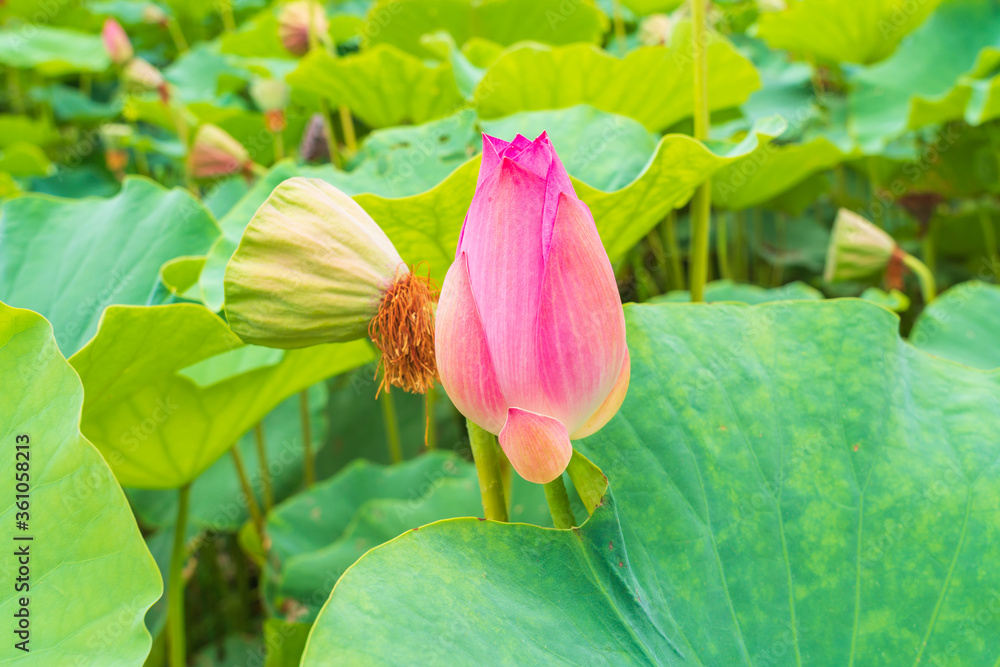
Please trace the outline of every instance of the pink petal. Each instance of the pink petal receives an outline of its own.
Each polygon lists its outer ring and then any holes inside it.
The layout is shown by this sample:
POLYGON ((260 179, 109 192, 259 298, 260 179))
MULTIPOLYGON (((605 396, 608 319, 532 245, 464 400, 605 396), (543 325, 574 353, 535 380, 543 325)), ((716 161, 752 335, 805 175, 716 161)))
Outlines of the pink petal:
POLYGON ((527 481, 540 484, 548 483, 559 477, 569 464, 573 451, 565 426, 557 419, 511 406, 507 413, 507 419, 499 435, 500 444, 515 470, 527 481))
POLYGON ((603 403, 618 379, 627 353, 624 316, 612 268, 588 209, 581 201, 563 194, 559 198, 552 239, 542 287, 538 319, 539 380, 548 403, 545 411, 566 424, 570 432, 578 431, 603 403))
POLYGON ((500 165, 483 183, 474 197, 466 219, 460 249, 467 254, 471 289, 477 304, 502 393, 509 405, 520 405, 528 409, 537 409, 543 406, 542 389, 538 382, 536 327, 540 290, 544 268, 540 238, 546 182, 504 157, 500 165))
POLYGON ((509 145, 509 143, 501 139, 489 136, 483 133, 483 143, 482 160, 477 181, 477 191, 484 179, 489 175, 499 166, 502 154, 509 145))
POLYGON ((478 425, 495 434, 499 432, 506 417, 506 409, 482 326, 478 309, 471 288, 466 254, 462 253, 446 274, 436 314, 435 339, 436 358, 441 381, 452 401, 461 413, 478 425))
POLYGON ((608 396, 595 412, 591 415, 581 427, 571 434, 571 439, 578 439, 586 437, 594 433, 604 426, 619 410, 626 396, 630 378, 630 358, 626 348, 624 363, 615 384, 608 396))

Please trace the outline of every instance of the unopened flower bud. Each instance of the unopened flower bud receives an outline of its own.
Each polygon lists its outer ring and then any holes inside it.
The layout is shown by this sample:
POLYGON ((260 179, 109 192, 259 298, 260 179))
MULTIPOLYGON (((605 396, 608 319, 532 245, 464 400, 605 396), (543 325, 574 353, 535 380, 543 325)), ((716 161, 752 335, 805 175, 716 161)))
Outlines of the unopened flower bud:
POLYGON ((247 174, 252 170, 253 164, 247 149, 229 134, 217 126, 210 124, 202 124, 197 131, 188 158, 188 170, 195 179, 212 178, 242 173, 247 174))
POLYGON ((285 49, 294 55, 299 56, 305 55, 310 49, 311 43, 310 34, 312 31, 318 41, 325 43, 329 40, 328 35, 329 24, 321 3, 310 0, 298 0, 286 4, 282 7, 279 16, 279 37, 285 49))
POLYGON ((108 18, 104 23, 101 34, 104 46, 114 64, 122 66, 134 57, 134 51, 130 41, 126 33, 120 24, 114 18, 108 18))

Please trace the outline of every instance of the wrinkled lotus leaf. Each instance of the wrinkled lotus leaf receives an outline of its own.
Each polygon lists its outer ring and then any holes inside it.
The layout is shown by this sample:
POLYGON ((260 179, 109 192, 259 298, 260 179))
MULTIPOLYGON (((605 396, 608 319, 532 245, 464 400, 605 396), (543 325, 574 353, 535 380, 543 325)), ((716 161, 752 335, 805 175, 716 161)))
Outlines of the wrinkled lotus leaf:
POLYGON ((372 127, 387 127, 405 122, 418 123, 447 115, 464 105, 449 63, 434 64, 387 44, 381 44, 356 54, 338 58, 318 49, 303 58, 299 65, 286 79, 292 87, 330 100, 334 104, 345 105, 359 118, 372 127))
MULTIPOLYGON (((716 280, 705 285, 704 302, 737 302, 752 305, 779 301, 800 300, 816 300, 824 298, 822 293, 807 284, 797 281, 774 288, 765 288, 750 284, 736 283, 730 280, 716 280)), ((673 303, 690 302, 690 292, 683 290, 676 290, 649 300, 653 303, 669 302, 673 303)))
POLYGON ((110 66, 110 59, 99 35, 83 33, 68 29, 33 24, 7 29, 0 33, 0 63, 8 67, 36 69, 41 75, 54 77, 76 72, 102 72, 110 66))
POLYGON ((149 651, 151 639, 143 624, 143 616, 163 590, 157 567, 145 545, 125 497, 104 460, 80 432, 79 421, 84 395, 79 379, 59 352, 50 325, 38 314, 0 304, 0 373, 5 387, 0 396, 0 430, 5 456, 1 467, 10 487, 2 511, 9 524, 5 573, 9 579, 0 603, 8 623, 4 662, 37 666, 89 664, 118 665, 140 665, 149 651), (19 599, 27 596, 30 631, 29 652, 23 653, 13 645, 26 637, 16 637, 19 599), (24 577, 29 589, 15 590, 18 564, 15 553, 21 546, 28 549, 30 576, 24 577), (15 481, 27 484, 28 507, 15 506, 15 481), (15 520, 25 521, 28 529, 14 532, 15 520))
POLYGON ((764 203, 784 193, 804 181, 810 176, 835 166, 847 156, 832 143, 822 136, 803 143, 781 144, 765 144, 747 156, 721 169, 712 179, 712 202, 715 206, 731 210, 740 210, 764 203))
POLYGON ((959 362, 976 368, 987 369, 1000 368, 1000 287, 978 281, 969 281, 950 288, 925 307, 915 322, 910 335, 911 342, 917 347, 929 353, 959 362))
POLYGON ((106 310, 96 336, 70 360, 84 382, 86 393, 82 429, 105 456, 122 485, 152 489, 170 489, 191 483, 283 400, 325 378, 368 362, 372 357, 371 347, 362 340, 340 345, 326 345, 282 353, 243 345, 219 317, 196 303, 150 307, 112 306, 106 310))
POLYGON ((177 188, 170 190, 143 178, 127 178, 121 191, 111 199, 92 198, 66 200, 32 194, 7 202, 0 212, 0 300, 37 311, 52 321, 58 343, 65 354, 73 354, 94 334, 103 309, 110 304, 144 304, 152 292, 162 263, 179 256, 205 253, 220 232, 210 214, 187 191, 177 188))
POLYGON ((1000 84, 994 75, 1000 62, 1000 7, 985 0, 952 0, 941 5, 928 20, 903 42, 897 52, 882 63, 859 71, 852 78, 850 128, 864 145, 877 148, 908 130, 956 119, 964 119, 971 124, 977 125, 1000 114, 1000 84))
POLYGON ((605 30, 608 21, 596 6, 587 2, 567 3, 563 0, 490 0, 486 2, 473 2, 469 0, 379 0, 373 4, 364 30, 370 45, 388 43, 422 57, 435 56, 420 43, 421 36, 441 30, 447 31, 459 46, 475 36, 506 46, 522 41, 535 41, 551 44, 566 44, 576 42, 599 42, 605 30))
POLYGON ((762 13, 759 22, 758 34, 772 46, 812 57, 827 64, 851 63, 866 64, 877 62, 892 53, 901 40, 912 30, 921 24, 942 0, 926 0, 922 2, 905 3, 898 0, 799 0, 787 3, 787 8, 781 11, 762 13))
POLYGON ((759 306, 674 304, 625 308, 633 376, 623 408, 600 432, 575 444, 607 474, 611 488, 583 527, 569 532, 459 518, 430 524, 369 552, 341 578, 310 633, 303 664, 351 663, 412 664, 488 655, 492 664, 549 663, 554 655, 569 664, 786 664, 821 655, 826 664, 993 664, 1000 617, 983 611, 997 603, 993 572, 981 564, 1000 558, 998 534, 1000 375, 964 369, 915 350, 898 336, 898 319, 885 309, 860 300, 778 302, 759 306))
MULTIPOLYGON (((640 47, 620 59, 592 45, 578 44, 551 48, 538 44, 515 45, 493 63, 476 89, 474 104, 483 118, 495 118, 520 111, 559 108, 585 103, 606 111, 635 118, 652 131, 660 131, 691 115, 693 107, 693 66, 691 58, 690 23, 681 23, 676 28, 670 47, 640 47)), ((708 47, 709 73, 709 104, 712 111, 741 105, 760 85, 760 79, 752 64, 728 42, 720 38, 712 40, 708 47)))

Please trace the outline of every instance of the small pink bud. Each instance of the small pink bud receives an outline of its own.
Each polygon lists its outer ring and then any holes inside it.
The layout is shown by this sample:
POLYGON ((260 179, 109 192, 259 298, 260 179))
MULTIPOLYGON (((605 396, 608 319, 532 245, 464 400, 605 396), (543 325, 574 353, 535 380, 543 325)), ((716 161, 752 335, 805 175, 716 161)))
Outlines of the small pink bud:
POLYGON ((134 51, 130 41, 126 33, 120 24, 114 18, 107 18, 103 26, 102 33, 102 38, 105 48, 114 64, 121 66, 128 62, 134 55, 134 51))
POLYGON ((484 150, 476 190, 459 239, 457 257, 444 280, 436 320, 436 356, 441 381, 457 408, 474 423, 499 436, 501 446, 517 472, 528 481, 546 483, 561 475, 573 454, 570 440, 596 432, 616 413, 624 398, 630 376, 623 313, 614 274, 589 209, 579 198, 545 133, 532 142, 519 135, 511 143, 484 135, 484 150))
POLYGON ((305 55, 310 49, 310 32, 312 31, 320 42, 327 42, 329 25, 321 3, 310 0, 298 0, 286 4, 282 7, 279 17, 279 37, 285 49, 294 55, 299 56, 305 55))
POLYGON ((216 125, 202 124, 197 131, 188 158, 188 170, 195 179, 213 178, 241 173, 248 174, 254 166, 248 152, 237 140, 216 125))
POLYGON ((161 72, 154 66, 140 57, 133 57, 125 66, 123 72, 123 78, 126 84, 133 89, 159 92, 161 99, 165 102, 170 98, 167 84, 161 72))

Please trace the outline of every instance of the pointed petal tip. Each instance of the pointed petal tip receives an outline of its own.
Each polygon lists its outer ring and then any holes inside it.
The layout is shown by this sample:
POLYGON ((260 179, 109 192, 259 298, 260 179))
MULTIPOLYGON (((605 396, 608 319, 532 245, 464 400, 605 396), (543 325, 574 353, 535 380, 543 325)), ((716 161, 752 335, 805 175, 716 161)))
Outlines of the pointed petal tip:
POLYGON ((569 464, 573 451, 565 425, 558 420, 551 417, 514 407, 507 410, 507 419, 499 435, 500 445, 518 474, 527 481, 539 484, 546 484, 558 478, 569 464))

